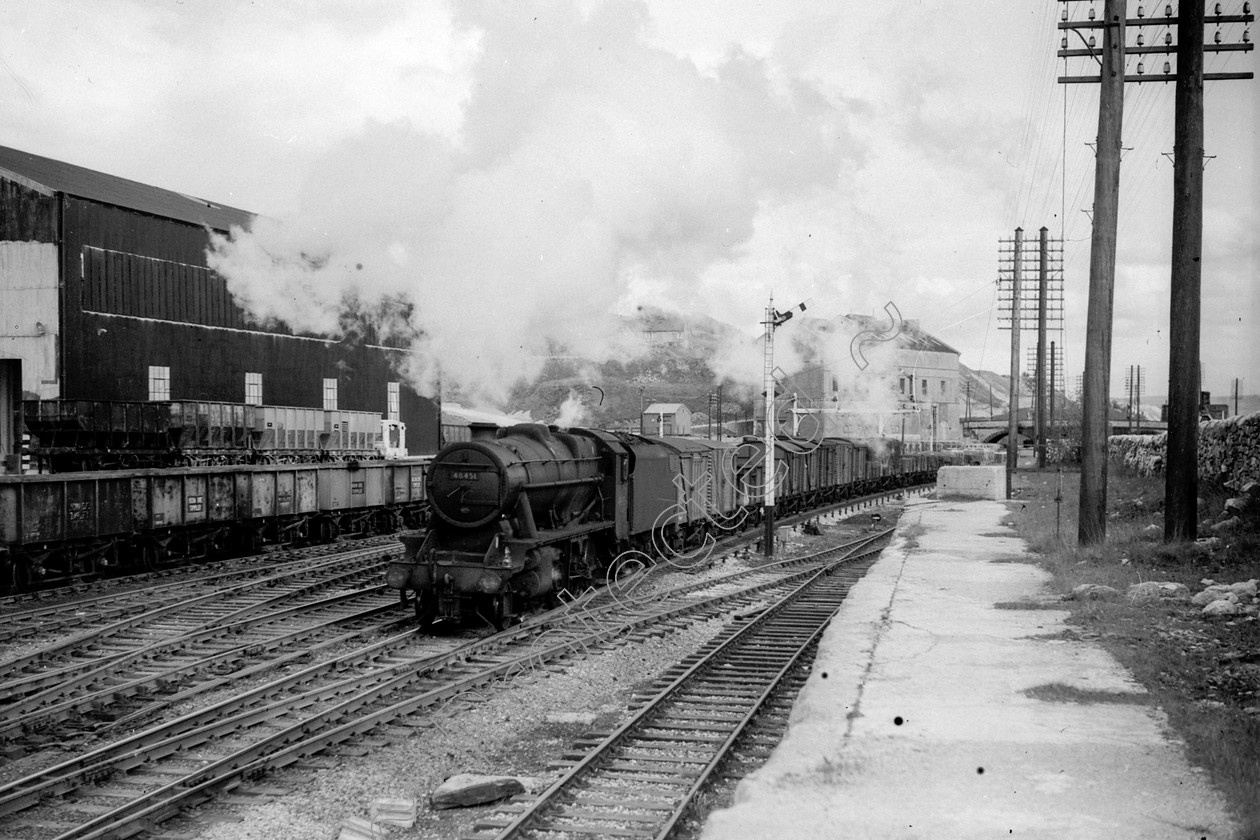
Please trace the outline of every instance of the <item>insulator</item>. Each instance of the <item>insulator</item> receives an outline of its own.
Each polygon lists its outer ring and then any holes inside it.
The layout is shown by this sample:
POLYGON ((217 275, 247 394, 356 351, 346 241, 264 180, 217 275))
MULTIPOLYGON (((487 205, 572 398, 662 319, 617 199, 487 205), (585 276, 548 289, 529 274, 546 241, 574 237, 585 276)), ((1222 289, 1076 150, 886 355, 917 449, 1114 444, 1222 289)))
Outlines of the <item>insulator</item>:
POLYGON ((1144 17, 1144 7, 1140 4, 1137 9, 1137 15, 1140 19, 1144 17))
POLYGON ((1061 45, 1063 49, 1068 49, 1068 38, 1065 34, 1061 41, 1061 45))
POLYGON ((1164 41, 1165 45, 1171 45, 1173 40, 1171 32, 1166 33, 1164 41))
POLYGON ((1173 14, 1173 9, 1171 4, 1167 4, 1165 11, 1166 17, 1171 17, 1173 14))
POLYGON ((1088 44, 1089 48, 1093 49, 1096 45, 1096 41, 1095 36, 1091 35, 1089 39, 1088 44))
POLYGON ((1088 11, 1088 17, 1090 20, 1094 20, 1096 16, 1095 10, 1091 4, 1091 6, 1088 11))
POLYGON ((1144 35, 1141 33, 1139 33, 1136 40, 1136 43, 1139 47, 1144 45, 1144 35))
POLYGON ((1243 14, 1250 14, 1251 10, 1251 6, 1250 2, 1244 2, 1243 7, 1243 14))
POLYGON ((1139 75, 1144 74, 1144 62, 1139 60, 1136 70, 1139 75))
POLYGON ((1215 5, 1214 10, 1214 14, 1218 16, 1222 15, 1222 4, 1218 2, 1215 5))
POLYGON ((1245 29, 1242 35, 1242 43, 1249 43, 1250 39, 1249 28, 1245 29))
POLYGON ((1167 75, 1171 74, 1171 67, 1170 62, 1166 61, 1165 60, 1163 68, 1163 74, 1167 75))
POLYGON ((1214 41, 1216 44, 1220 44, 1222 39, 1221 31, 1217 29, 1214 35, 1214 41))
POLYGON ((1067 22, 1068 18, 1068 10, 1065 5, 1061 13, 1061 19, 1067 22))

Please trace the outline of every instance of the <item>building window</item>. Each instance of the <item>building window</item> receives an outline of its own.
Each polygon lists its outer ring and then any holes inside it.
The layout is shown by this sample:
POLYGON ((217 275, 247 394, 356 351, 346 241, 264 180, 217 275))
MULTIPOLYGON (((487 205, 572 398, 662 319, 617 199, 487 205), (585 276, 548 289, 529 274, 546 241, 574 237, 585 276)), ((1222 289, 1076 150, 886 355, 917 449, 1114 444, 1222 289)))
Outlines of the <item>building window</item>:
POLYGON ((323 378, 323 408, 326 410, 337 410, 338 406, 338 381, 334 378, 323 378))
POLYGON ((928 380, 923 379, 919 382, 921 383, 920 391, 920 395, 924 397, 928 397, 928 380))
POLYGON ((900 392, 902 395, 906 394, 906 378, 904 377, 899 378, 900 392))
POLYGON ((263 391, 262 374, 257 372, 247 372, 245 375, 245 403, 252 405, 263 405, 263 391))
POLYGON ((153 401, 164 401, 171 399, 170 384, 170 368, 166 366, 148 366, 148 400, 153 401))
POLYGON ((388 390, 387 395, 387 419, 395 421, 399 419, 400 409, 400 382, 388 382, 387 385, 388 390))
POLYGON ((941 380, 940 385, 940 393, 943 398, 947 395, 947 380, 941 380))

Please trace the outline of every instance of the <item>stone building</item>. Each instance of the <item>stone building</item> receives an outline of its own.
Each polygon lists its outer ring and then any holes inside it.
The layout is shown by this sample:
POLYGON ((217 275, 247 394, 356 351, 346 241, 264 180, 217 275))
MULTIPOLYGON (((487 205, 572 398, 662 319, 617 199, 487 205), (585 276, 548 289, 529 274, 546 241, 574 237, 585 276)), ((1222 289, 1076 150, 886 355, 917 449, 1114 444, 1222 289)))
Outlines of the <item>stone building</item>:
MULTIPOLYGON (((808 360, 801 370, 783 379, 780 386, 784 408, 780 414, 780 428, 806 436, 883 437, 899 438, 915 447, 962 441, 963 436, 959 352, 920 328, 918 321, 909 320, 897 336, 889 341, 848 342, 849 353, 807 351, 808 360)), ((880 334, 880 322, 867 316, 850 315, 812 325, 813 333, 822 333, 824 345, 843 348, 845 337, 880 334)))

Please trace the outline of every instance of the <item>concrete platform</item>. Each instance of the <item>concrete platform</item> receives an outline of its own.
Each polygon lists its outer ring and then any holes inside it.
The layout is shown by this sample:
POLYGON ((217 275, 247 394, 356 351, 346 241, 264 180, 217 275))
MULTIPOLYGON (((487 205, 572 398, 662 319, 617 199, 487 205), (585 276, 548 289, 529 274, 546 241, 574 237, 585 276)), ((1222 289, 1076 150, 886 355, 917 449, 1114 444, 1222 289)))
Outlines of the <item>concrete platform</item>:
POLYGON ((853 591, 826 633, 812 674, 795 707, 787 737, 762 769, 739 784, 734 806, 710 815, 703 840, 749 840, 753 838, 1039 838, 1229 839, 1234 829, 1222 796, 1187 761, 1184 747, 1130 676, 1101 646, 1062 638, 1067 611, 998 608, 994 605, 1043 595, 1047 573, 1021 559, 1026 548, 1002 522, 1008 502, 912 499, 899 523, 896 540, 853 591), (1083 702, 1074 689, 1090 692, 1102 702, 1083 702))

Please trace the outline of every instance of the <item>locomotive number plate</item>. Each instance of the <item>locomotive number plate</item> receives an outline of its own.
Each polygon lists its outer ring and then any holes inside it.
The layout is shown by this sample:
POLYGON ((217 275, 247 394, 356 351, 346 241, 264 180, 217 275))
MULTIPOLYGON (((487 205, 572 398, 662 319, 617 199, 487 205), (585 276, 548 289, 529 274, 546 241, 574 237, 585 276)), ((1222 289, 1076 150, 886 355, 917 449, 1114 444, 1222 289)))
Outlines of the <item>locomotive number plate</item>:
POLYGON ((471 471, 452 470, 450 474, 451 480, 474 481, 479 481, 482 473, 471 471))

